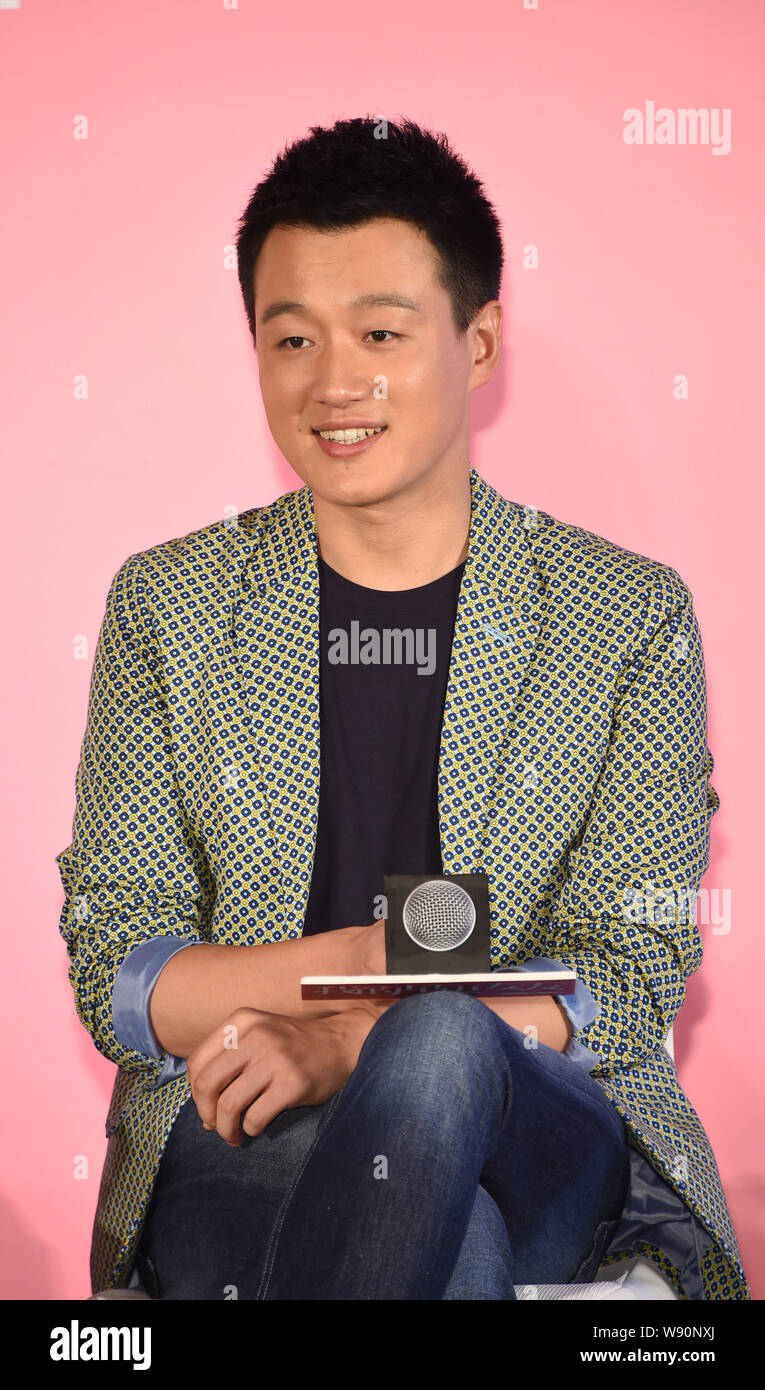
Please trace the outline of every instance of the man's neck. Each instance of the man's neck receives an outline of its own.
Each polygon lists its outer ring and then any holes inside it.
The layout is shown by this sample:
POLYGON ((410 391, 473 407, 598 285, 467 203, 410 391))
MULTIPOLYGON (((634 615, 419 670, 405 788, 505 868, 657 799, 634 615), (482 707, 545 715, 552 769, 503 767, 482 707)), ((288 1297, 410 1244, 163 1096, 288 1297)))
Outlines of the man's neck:
POLYGON ((467 557, 470 522, 471 497, 469 473, 465 467, 464 477, 447 487, 440 481, 436 487, 425 485, 413 496, 410 492, 370 507, 336 507, 313 494, 320 557, 333 569, 344 577, 364 587, 390 591, 414 588, 427 584, 456 568, 467 557))

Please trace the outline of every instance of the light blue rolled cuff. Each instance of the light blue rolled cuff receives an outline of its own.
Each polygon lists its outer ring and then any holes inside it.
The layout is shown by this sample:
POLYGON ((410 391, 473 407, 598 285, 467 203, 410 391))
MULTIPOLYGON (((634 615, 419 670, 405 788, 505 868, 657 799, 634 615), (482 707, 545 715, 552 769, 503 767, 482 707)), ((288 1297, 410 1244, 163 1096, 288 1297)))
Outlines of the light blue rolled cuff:
POLYGON ((123 1045, 157 1059, 166 1058, 155 1083, 156 1087, 186 1072, 186 1059, 164 1052, 158 1043, 151 1024, 149 1008, 151 994, 161 971, 169 959, 178 952, 193 944, 206 944, 204 938, 182 940, 173 936, 163 936, 141 943, 128 954, 117 972, 112 997, 112 1015, 115 1035, 123 1045))
MULTIPOLYGON (((562 1055, 566 1056, 575 1064, 589 1073, 602 1061, 601 1054, 587 1047, 576 1038, 577 1031, 595 1021, 600 1015, 601 1007, 582 980, 577 977, 573 994, 553 996, 564 1010, 572 1026, 572 1037, 562 1055)), ((564 964, 552 958, 540 956, 528 960, 514 968, 525 970, 563 970, 567 968, 564 964)))

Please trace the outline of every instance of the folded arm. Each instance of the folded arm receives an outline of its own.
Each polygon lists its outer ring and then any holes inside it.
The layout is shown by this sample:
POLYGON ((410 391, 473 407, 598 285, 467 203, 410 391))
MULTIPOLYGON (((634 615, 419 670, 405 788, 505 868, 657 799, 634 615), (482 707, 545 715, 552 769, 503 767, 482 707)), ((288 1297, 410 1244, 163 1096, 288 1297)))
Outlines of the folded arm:
POLYGON ((126 559, 112 581, 94 658, 87 723, 76 778, 76 806, 71 844, 56 857, 65 894, 59 927, 66 943, 77 1014, 100 1052, 124 1070, 168 1073, 173 1054, 187 1055, 243 1001, 255 1008, 309 1018, 346 1011, 352 1004, 334 1000, 331 1007, 299 999, 299 977, 306 973, 345 973, 348 960, 355 960, 360 927, 297 940, 248 946, 217 945, 208 940, 215 887, 206 858, 184 811, 177 784, 162 667, 145 592, 141 555, 126 559), (151 972, 157 983, 152 995, 153 1037, 129 1012, 151 972))
POLYGON ((663 566, 648 596, 641 628, 619 672, 609 747, 581 837, 569 854, 569 873, 551 913, 544 946, 552 959, 573 969, 598 1006, 598 1015, 584 1028, 582 1040, 599 1060, 593 1075, 609 1075, 661 1049, 684 997, 686 980, 701 965, 702 945, 695 919, 695 893, 708 863, 710 821, 720 802, 708 779, 714 765, 707 746, 706 693, 702 645, 689 590, 674 570, 663 566))

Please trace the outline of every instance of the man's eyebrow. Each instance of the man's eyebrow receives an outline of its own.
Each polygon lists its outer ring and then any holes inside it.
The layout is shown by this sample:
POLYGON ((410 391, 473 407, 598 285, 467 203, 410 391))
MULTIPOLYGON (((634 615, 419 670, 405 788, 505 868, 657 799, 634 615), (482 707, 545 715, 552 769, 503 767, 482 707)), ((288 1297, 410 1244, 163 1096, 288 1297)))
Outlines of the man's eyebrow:
MULTIPOLYGON (((407 296, 394 292, 371 292, 357 297, 350 302, 350 307, 358 308, 371 307, 396 307, 422 314, 422 305, 407 296)), ((306 310, 307 306, 300 301, 280 300, 270 304, 263 313, 260 325, 264 325, 277 316, 293 312, 297 313, 306 310)))

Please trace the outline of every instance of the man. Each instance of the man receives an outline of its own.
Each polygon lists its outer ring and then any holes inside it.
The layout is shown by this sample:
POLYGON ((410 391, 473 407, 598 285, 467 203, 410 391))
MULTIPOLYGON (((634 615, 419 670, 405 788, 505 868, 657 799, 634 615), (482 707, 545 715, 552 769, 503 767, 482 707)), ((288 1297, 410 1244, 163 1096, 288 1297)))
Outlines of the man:
POLYGON ((129 557, 115 576, 96 653, 72 844, 58 859, 67 896, 62 918, 78 1012, 99 1050, 119 1066, 90 1262, 94 1290, 141 1278, 155 1298, 514 1299, 517 1284, 587 1282, 602 1264, 644 1253, 685 1299, 750 1297, 711 1146, 663 1045, 703 951, 689 902, 708 863, 709 824, 719 799, 709 783, 703 656, 690 593, 674 570, 500 496, 469 465, 469 402, 500 362, 502 245, 497 218, 478 181, 443 139, 415 127, 353 119, 313 132, 281 155, 244 212, 238 238, 239 273, 270 431, 304 486, 269 505, 129 557), (492 967, 569 967, 577 973, 576 995, 483 1000, 443 992, 389 1003, 302 1002, 301 975, 384 972, 382 875, 482 872, 490 879, 492 967))

